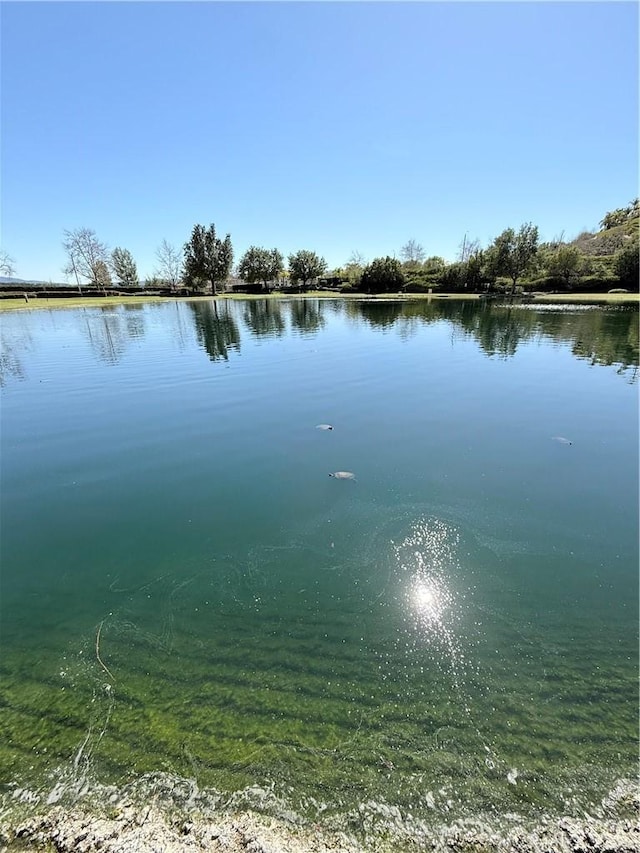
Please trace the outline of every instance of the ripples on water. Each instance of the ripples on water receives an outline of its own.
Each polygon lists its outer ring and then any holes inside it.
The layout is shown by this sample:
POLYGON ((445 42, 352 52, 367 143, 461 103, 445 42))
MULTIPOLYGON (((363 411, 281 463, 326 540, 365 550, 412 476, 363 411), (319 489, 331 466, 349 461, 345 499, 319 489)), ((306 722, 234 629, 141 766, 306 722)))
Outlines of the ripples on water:
POLYGON ((56 799, 76 798, 99 783, 145 778, 151 791, 162 774, 227 803, 362 828, 362 810, 383 825, 446 821, 482 814, 558 815, 592 808, 634 764, 637 724, 635 684, 637 552, 635 392, 608 364, 633 382, 637 365, 637 314, 407 304, 269 303, 199 303, 25 315, 3 321, 3 542, 2 777, 56 799), (356 483, 335 484, 326 472, 356 470, 356 483), (575 439, 570 448, 549 440, 560 433, 575 439))

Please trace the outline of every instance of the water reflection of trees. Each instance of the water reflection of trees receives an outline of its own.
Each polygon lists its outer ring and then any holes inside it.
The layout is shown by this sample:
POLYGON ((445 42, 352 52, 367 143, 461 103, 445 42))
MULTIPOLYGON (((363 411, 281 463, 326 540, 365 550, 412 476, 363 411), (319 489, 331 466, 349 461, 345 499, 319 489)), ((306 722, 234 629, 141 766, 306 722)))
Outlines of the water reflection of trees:
POLYGON ((637 377, 639 358, 639 338, 638 311, 611 310, 609 311, 590 311, 572 318, 571 336, 573 353, 578 357, 590 360, 592 364, 619 365, 621 372, 633 367, 633 378, 637 377))
POLYGON ((4 387, 10 376, 16 379, 24 380, 26 375, 22 361, 18 353, 32 348, 32 339, 30 334, 26 332, 12 339, 4 334, 0 334, 0 387, 4 387))
POLYGON ((484 303, 479 306, 471 302, 463 302, 460 306, 459 314, 455 322, 468 334, 474 337, 487 355, 507 358, 513 356, 521 342, 532 337, 535 331, 536 319, 534 312, 507 306, 503 308, 484 303))
POLYGON ((142 338, 145 333, 145 326, 144 305, 124 305, 122 310, 115 310, 111 307, 100 308, 98 311, 83 309, 83 332, 89 343, 92 350, 97 358, 102 361, 113 364, 119 361, 132 340, 142 338))
POLYGON ((188 303, 193 313, 197 338, 199 343, 206 351, 213 362, 220 359, 229 360, 229 349, 240 351, 240 334, 238 326, 229 309, 228 303, 211 300, 188 303))
POLYGON ((283 316, 281 303, 273 299, 257 299, 246 302, 244 310, 244 322, 256 336, 280 336, 284 333, 286 326, 283 316))
POLYGON ((372 301, 352 302, 347 302, 347 314, 351 316, 359 316, 363 318, 373 326, 386 327, 394 325, 403 315, 403 310, 408 304, 398 301, 386 301, 388 300, 372 301))
POLYGON ((637 377, 639 358, 639 340, 638 310, 634 307, 600 307, 522 306, 472 301, 454 301, 435 300, 420 302, 393 303, 351 302, 346 309, 349 316, 358 317, 376 327, 394 326, 400 334, 406 334, 409 327, 445 319, 477 341, 483 352, 490 356, 511 358, 521 344, 541 336, 569 345, 575 357, 589 359, 592 364, 619 365, 621 373, 630 370, 632 381, 637 377))
POLYGON ((325 306, 320 304, 320 300, 314 299, 301 299, 290 302, 290 316, 292 328, 306 334, 314 333, 324 326, 325 322, 323 314, 323 310, 325 306))

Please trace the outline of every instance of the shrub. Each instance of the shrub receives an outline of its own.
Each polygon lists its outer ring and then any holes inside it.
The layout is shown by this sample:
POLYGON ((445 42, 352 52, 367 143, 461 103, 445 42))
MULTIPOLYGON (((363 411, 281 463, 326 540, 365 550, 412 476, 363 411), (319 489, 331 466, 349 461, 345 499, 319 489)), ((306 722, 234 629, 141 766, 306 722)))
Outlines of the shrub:
POLYGON ((405 277, 398 260, 388 257, 374 259, 364 270, 362 274, 361 284, 364 291, 372 293, 393 292, 397 292, 403 289, 405 282, 405 277))
POLYGON ((638 241, 634 240, 628 244, 616 254, 614 265, 614 270, 620 282, 620 284, 637 290, 639 285, 640 268, 639 247, 638 241))

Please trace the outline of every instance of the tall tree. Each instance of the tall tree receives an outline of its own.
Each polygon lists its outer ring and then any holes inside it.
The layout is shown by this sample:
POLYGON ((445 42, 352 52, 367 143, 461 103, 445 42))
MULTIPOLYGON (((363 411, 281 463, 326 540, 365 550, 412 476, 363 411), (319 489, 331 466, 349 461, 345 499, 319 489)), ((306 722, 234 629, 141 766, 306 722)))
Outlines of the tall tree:
POLYGON ((156 257, 158 264, 155 275, 168 283, 172 291, 176 290, 181 280, 183 263, 182 256, 179 250, 172 245, 164 238, 156 252, 156 257))
POLYGON ((518 280, 534 266, 538 247, 538 228, 530 223, 524 223, 517 233, 511 228, 505 229, 494 241, 488 251, 488 258, 490 267, 495 275, 509 277, 512 282, 512 292, 515 291, 518 280))
POLYGON ((213 295, 217 294, 217 284, 224 281, 228 277, 233 261, 233 252, 230 235, 223 240, 217 237, 214 224, 206 228, 202 225, 198 224, 194 226, 190 240, 184 245, 184 270, 186 283, 190 286, 203 289, 210 283, 213 295))
POLYGON ((278 279, 283 267, 283 255, 276 249, 268 249, 251 246, 244 254, 238 266, 238 275, 245 281, 252 284, 260 282, 263 290, 268 290, 268 283, 278 279))
POLYGON ((361 281, 362 289, 366 292, 372 293, 393 292, 399 292, 403 287, 405 282, 405 278, 399 261, 388 256, 384 258, 376 258, 364 269, 361 281))
POLYGON ((113 251, 111 257, 111 267, 118 283, 126 287, 134 287, 138 285, 139 281, 135 262, 129 250, 116 247, 113 251))
POLYGON ((0 274, 10 277, 14 274, 15 270, 14 261, 12 257, 4 250, 0 250, 0 274))
POLYGON ((465 263, 463 272, 464 280, 464 286, 476 291, 486 282, 485 273, 485 253, 479 247, 477 240, 475 246, 473 253, 469 254, 465 263))
POLYGON ((480 243, 477 238, 472 240, 468 239, 465 233, 463 240, 459 246, 458 260, 463 263, 466 263, 469 259, 471 257, 480 250, 480 243))
POLYGON ((288 259, 290 275, 291 280, 300 283, 302 289, 306 290, 309 283, 323 274, 327 267, 326 260, 310 250, 300 250, 297 252, 289 255, 288 259))
POLYGON ((87 279, 93 286, 104 286, 105 279, 104 268, 109 260, 108 246, 99 240, 95 232, 91 229, 83 227, 72 231, 64 230, 64 239, 62 244, 68 256, 68 260, 63 270, 65 274, 74 276, 79 287, 81 277, 87 279))
POLYGON ((411 239, 400 249, 400 256, 405 264, 408 266, 415 267, 420 265, 424 260, 426 256, 426 253, 422 245, 418 243, 415 239, 411 239))

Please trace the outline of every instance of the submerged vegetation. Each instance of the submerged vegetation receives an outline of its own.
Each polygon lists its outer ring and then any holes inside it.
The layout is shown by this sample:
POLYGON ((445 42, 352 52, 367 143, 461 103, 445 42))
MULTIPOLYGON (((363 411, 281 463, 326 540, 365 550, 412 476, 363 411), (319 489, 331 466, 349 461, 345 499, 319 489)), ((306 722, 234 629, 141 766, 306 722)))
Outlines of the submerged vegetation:
MULTIPOLYGON (((631 483, 620 479, 632 451, 626 414, 638 361, 637 310, 527 306, 486 300, 258 298, 197 299, 7 318, 2 368, 7 379, 8 476, 3 603, 1 802, 17 831, 34 812, 88 810, 75 834, 85 843, 91 811, 119 820, 122 801, 135 789, 130 824, 139 830, 163 796, 171 800, 176 831, 193 840, 198 810, 210 804, 214 821, 246 809, 312 831, 349 833, 369 851, 435 849, 490 849, 487 833, 468 835, 469 848, 447 845, 449 827, 491 826, 492 837, 544 822, 544 850, 554 821, 604 815, 624 829, 635 814, 625 779, 633 774, 638 719, 632 656, 638 641, 629 589, 633 575, 631 483), (558 346, 578 358, 617 368, 579 371, 584 386, 559 365, 552 382, 543 373, 558 346), (485 383, 470 400, 463 393, 484 375, 485 383), (599 431, 610 438, 606 458, 597 445, 599 431), (598 805, 620 791, 614 810, 598 805), (50 358, 58 350, 67 370, 50 358)), ((33 838, 55 838, 60 851, 65 829, 36 823, 33 838)), ((358 850, 343 837, 335 849, 358 850)), ((125 833, 124 820, 108 832, 125 833)))

